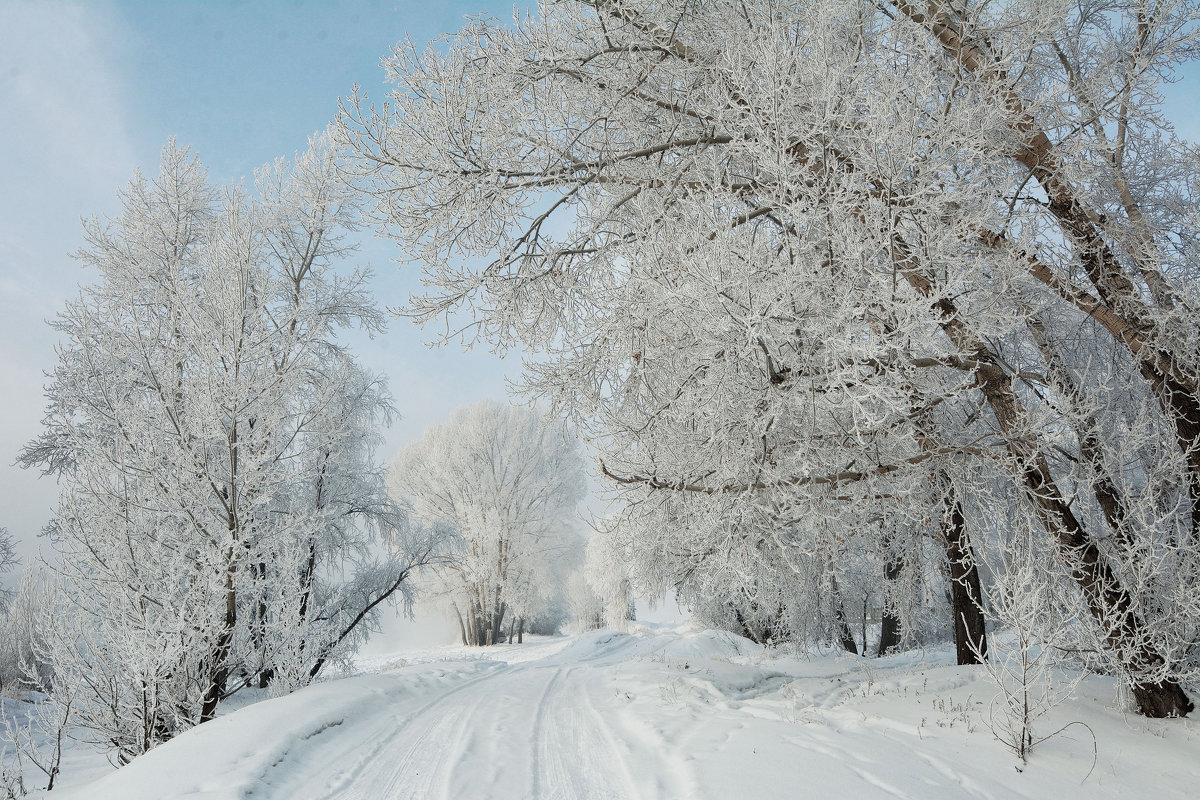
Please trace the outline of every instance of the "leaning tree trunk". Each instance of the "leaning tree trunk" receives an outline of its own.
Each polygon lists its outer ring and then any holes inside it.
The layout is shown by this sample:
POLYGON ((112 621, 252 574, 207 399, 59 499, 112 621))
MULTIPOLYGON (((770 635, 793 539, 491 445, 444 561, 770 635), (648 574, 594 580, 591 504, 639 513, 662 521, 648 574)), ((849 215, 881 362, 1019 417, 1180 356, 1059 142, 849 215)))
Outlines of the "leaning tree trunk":
POLYGON ((1019 479, 1047 531, 1052 535, 1073 579, 1080 588, 1093 618, 1105 633, 1106 642, 1121 663, 1133 676, 1132 691, 1142 713, 1149 717, 1184 716, 1195 708, 1177 681, 1151 682, 1137 679, 1136 675, 1156 672, 1167 664, 1145 633, 1145 623, 1136 612, 1129 594, 1054 482, 1045 456, 1035 447, 1014 436, 1022 409, 1012 389, 1010 377, 981 352, 981 365, 977 370, 984 393, 1002 428, 1009 434, 1009 448, 1016 460, 1019 479))
POLYGON ((469 644, 466 625, 457 603, 452 603, 458 622, 463 647, 469 646, 469 644))
POLYGON ((1141 712, 1148 717, 1184 716, 1195 708, 1177 681, 1167 680, 1155 683, 1137 679, 1136 675, 1156 672, 1167 664, 1145 633, 1145 623, 1136 612, 1129 594, 1097 545, 1076 516, 1052 478, 1047 460, 1040 450, 1015 436, 1023 410, 1012 388, 1009 376, 980 351, 980 365, 976 371, 986 398, 1002 428, 1008 435, 1009 448, 1016 460, 1020 480, 1045 528, 1053 537, 1073 579, 1080 588, 1093 618, 1105 632, 1106 641, 1112 651, 1133 676, 1132 690, 1141 712))
MULTIPOLYGON (((1011 458, 1016 482, 1020 485, 1082 594, 1093 619, 1105 633, 1106 644, 1118 662, 1134 676, 1159 671, 1167 662, 1145 635, 1146 625, 1133 608, 1131 598, 1092 537, 1082 525, 1054 481, 1040 442, 1029 434, 1031 427, 1023 403, 1013 389, 1011 377, 997 362, 989 348, 960 315, 952 299, 937 296, 933 282, 908 244, 898 235, 891 236, 897 271, 915 291, 931 299, 931 306, 942 316, 940 326, 962 355, 970 361, 977 383, 1005 438, 1005 446, 1011 458)), ((1149 717, 1184 716, 1195 708, 1177 681, 1150 682, 1133 678, 1132 691, 1142 713, 1149 717)))

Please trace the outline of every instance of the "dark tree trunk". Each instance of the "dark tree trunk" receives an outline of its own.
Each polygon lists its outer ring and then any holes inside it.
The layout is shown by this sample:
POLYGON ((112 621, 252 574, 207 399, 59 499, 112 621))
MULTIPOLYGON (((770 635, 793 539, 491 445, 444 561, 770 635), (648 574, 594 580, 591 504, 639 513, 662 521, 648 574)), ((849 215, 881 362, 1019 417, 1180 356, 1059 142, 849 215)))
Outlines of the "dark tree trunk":
POLYGON ((517 644, 523 644, 524 617, 520 617, 518 621, 517 636, 517 644))
MULTIPOLYGON (((1045 458, 1040 453, 1026 461, 1021 477, 1024 486, 1047 530, 1054 535, 1059 550, 1095 619, 1103 626, 1109 646, 1134 673, 1155 670, 1165 663, 1164 657, 1143 634, 1145 623, 1136 612, 1131 598, 1105 556, 1080 522, 1054 482, 1045 458)), ((1132 690, 1141 712, 1148 717, 1184 716, 1195 708, 1177 681, 1168 681, 1161 683, 1134 683, 1132 690)))
POLYGON ((464 647, 469 645, 466 625, 465 625, 462 614, 457 605, 457 602, 453 606, 455 611, 460 631, 462 643, 464 647))
POLYGON ((229 675, 228 663, 237 616, 236 590, 234 584, 234 567, 232 563, 232 554, 229 554, 231 563, 226 571, 225 584, 225 615, 224 624, 209 660, 210 678, 201 703, 200 723, 207 722, 215 717, 218 702, 222 698, 229 675))
MULTIPOLYGON (((252 630, 255 648, 261 654, 265 654, 266 644, 267 615, 268 611, 266 601, 263 594, 267 573, 267 566, 265 561, 251 567, 252 573, 258 584, 257 588, 259 597, 254 606, 254 614, 252 630)), ((266 666, 264 658, 264 665, 259 672, 257 684, 260 689, 267 689, 275 673, 274 667, 266 666)), ((301 620, 307 615, 307 594, 301 597, 300 612, 301 620)))
POLYGON ((1178 682, 1169 681, 1161 683, 1137 683, 1132 686, 1132 692, 1142 714, 1152 718, 1180 717, 1185 716, 1193 710, 1194 706, 1178 682))
POLYGON ((846 619, 843 600, 836 579, 831 577, 831 588, 834 624, 839 642, 843 649, 852 654, 859 655, 859 651, 856 645, 852 631, 846 619))
POLYGON ((864 591, 863 595, 862 606, 861 632, 862 646, 862 655, 865 657, 868 650, 867 627, 868 605, 868 593, 864 591))
POLYGON ((503 630, 503 619, 506 613, 507 609, 506 605, 500 600, 500 590, 497 586, 496 593, 496 603, 488 631, 488 645, 492 645, 501 641, 503 630))
POLYGON ((732 607, 735 619, 739 627, 739 631, 740 635, 753 641, 758 644, 763 644, 756 631, 750 627, 741 610, 734 604, 732 607))
MULTIPOLYGON (((890 650, 899 646, 901 642, 901 620, 894 610, 894 603, 888 603, 886 597, 881 606, 882 621, 880 641, 877 650, 877 656, 886 655, 890 650)), ((891 559, 885 566, 885 578, 889 584, 893 584, 900 575, 903 564, 899 559, 891 559)))
MULTIPOLYGON (((960 352, 974 361, 975 379, 1005 438, 1005 446, 1013 460, 1016 481, 1021 486, 1084 598, 1092 616, 1106 633, 1106 643, 1119 661, 1134 674, 1155 671, 1167 661, 1144 634, 1145 623, 1136 612, 1131 598, 1118 577, 1053 480, 1049 464, 1039 442, 1028 435, 1030 428, 1024 404, 1012 388, 1012 379, 974 330, 963 320, 951 298, 937 296, 933 282, 907 243, 898 235, 892 238, 898 271, 915 290, 931 299, 933 307, 942 314, 941 327, 960 352)), ((1177 681, 1161 683, 1137 683, 1131 687, 1142 714, 1151 717, 1184 716, 1194 708, 1177 681)), ((1200 411, 1196 417, 1176 416, 1173 422, 1190 425, 1196 420, 1196 435, 1200 437, 1200 411)), ((1192 451, 1200 460, 1200 448, 1192 451)))
POLYGON ((987 658, 988 647, 979 574, 960 504, 950 488, 947 499, 951 510, 945 529, 947 556, 949 566, 957 661, 959 665, 982 664, 987 658))

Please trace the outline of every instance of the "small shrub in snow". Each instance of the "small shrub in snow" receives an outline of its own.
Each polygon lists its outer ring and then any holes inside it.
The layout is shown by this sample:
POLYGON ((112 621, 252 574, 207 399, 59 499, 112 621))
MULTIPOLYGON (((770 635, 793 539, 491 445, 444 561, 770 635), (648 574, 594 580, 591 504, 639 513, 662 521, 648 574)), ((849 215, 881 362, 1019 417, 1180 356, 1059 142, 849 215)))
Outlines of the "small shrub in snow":
POLYGON ((1054 654, 1055 648, 1069 641, 1068 625, 1061 612, 1062 605, 1053 595, 1054 581, 1047 581, 1044 565, 1026 555, 1032 545, 1026 544, 1010 550, 1008 562, 996 577, 994 590, 991 594, 993 618, 1011 628, 1010 639, 994 646, 983 663, 1000 691, 993 700, 989 712, 989 723, 996 738, 1024 762, 1033 748, 1062 730, 1040 733, 1039 720, 1070 696, 1085 673, 1060 669, 1054 654))

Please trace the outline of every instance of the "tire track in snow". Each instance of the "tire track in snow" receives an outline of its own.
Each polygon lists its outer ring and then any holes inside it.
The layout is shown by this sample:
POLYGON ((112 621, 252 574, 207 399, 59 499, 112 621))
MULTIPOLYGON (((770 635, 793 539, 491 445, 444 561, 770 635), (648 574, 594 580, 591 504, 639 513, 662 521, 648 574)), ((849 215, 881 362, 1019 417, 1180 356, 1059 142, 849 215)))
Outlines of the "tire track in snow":
POLYGON ((571 668, 560 668, 555 671, 553 676, 548 682, 538 701, 530 743, 530 754, 532 782, 531 793, 532 800, 538 800, 542 799, 541 776, 541 763, 543 759, 542 752, 545 747, 545 741, 543 733, 546 712, 547 700, 555 685, 561 679, 565 673, 569 674, 571 668))
POLYGON ((540 708, 545 709, 544 701, 561 669, 548 676, 546 667, 512 665, 455 687, 411 714, 373 752, 354 773, 323 797, 327 800, 344 800, 373 798, 433 800, 437 798, 529 798, 537 770, 531 748, 540 708))
POLYGON ((531 797, 535 800, 637 800, 640 796, 629 770, 626 758, 616 745, 610 726, 594 709, 588 688, 596 669, 582 666, 560 668, 543 694, 535 720, 531 748, 535 780, 531 797))
MULTIPOLYGON (((478 684, 498 679, 515 668, 511 665, 505 665, 472 679, 454 685, 400 719, 386 719, 387 733, 379 738, 368 754, 359 760, 355 768, 343 774, 342 779, 321 796, 321 800, 348 800, 358 797, 370 800, 380 797, 394 797, 389 794, 379 795, 377 783, 365 779, 372 773, 381 771, 380 764, 395 763, 387 759, 387 753, 404 747, 400 743, 411 735, 414 724, 442 707, 449 701, 458 700, 460 695, 471 692, 478 684)), ((396 768, 390 769, 386 784, 389 790, 399 790, 399 781, 405 777, 404 766, 412 763, 418 747, 428 742, 436 726, 439 731, 471 709, 467 703, 451 704, 450 715, 435 721, 404 749, 405 757, 396 768)), ((424 777, 418 783, 426 790, 434 771, 427 769, 424 777)), ((435 750, 439 766, 447 751, 443 748, 435 750)), ((459 739, 465 731, 466 722, 456 728, 459 739)), ((411 795, 425 800, 426 794, 411 795)), ((414 770, 413 777, 417 777, 418 770, 414 770)))
MULTIPOLYGON (((471 723, 472 707, 460 702, 446 709, 436 708, 443 715, 430 722, 418 736, 409 743, 400 757, 393 762, 389 759, 381 763, 395 764, 385 768, 386 778, 379 781, 365 781, 359 789, 363 800, 375 798, 430 800, 437 797, 446 798, 451 796, 454 763, 458 760, 471 723)), ((430 708, 405 725, 406 730, 396 737, 394 742, 403 735, 412 732, 414 725, 425 719, 435 708, 430 708)), ((347 798, 357 795, 337 795, 347 798)))
MULTIPOLYGON (((336 738, 315 750, 310 746, 291 750, 270 766, 255 783, 256 787, 271 786, 271 796, 295 799, 329 800, 354 797, 345 793, 356 781, 362 771, 377 762, 381 755, 394 746, 394 741, 403 735, 413 721, 475 685, 509 669, 503 666, 453 684, 419 706, 398 718, 394 715, 398 702, 387 692, 381 692, 377 709, 365 719, 357 719, 343 725, 336 738), (297 770, 296 761, 301 761, 302 766, 297 770)), ((306 743, 309 739, 322 739, 318 736, 305 738, 306 743)))
POLYGON ((597 693, 604 686, 611 666, 582 660, 573 664, 533 661, 505 665, 438 689, 433 697, 419 698, 406 692, 381 692, 378 708, 356 719, 350 714, 329 741, 298 745, 264 775, 260 785, 266 796, 291 800, 388 800, 456 798, 529 798, 533 800, 640 800, 644 798, 688 798, 696 796, 696 778, 682 756, 650 726, 629 723, 625 708, 596 703, 597 693))
POLYGON ((620 777, 626 789, 625 794, 616 794, 612 797, 642 798, 630 767, 628 753, 630 748, 627 742, 624 752, 619 744, 612 725, 599 713, 588 685, 582 684, 576 696, 581 701, 580 706, 591 721, 592 726, 582 725, 582 730, 593 731, 601 737, 605 746, 612 755, 611 761, 619 768, 620 777))

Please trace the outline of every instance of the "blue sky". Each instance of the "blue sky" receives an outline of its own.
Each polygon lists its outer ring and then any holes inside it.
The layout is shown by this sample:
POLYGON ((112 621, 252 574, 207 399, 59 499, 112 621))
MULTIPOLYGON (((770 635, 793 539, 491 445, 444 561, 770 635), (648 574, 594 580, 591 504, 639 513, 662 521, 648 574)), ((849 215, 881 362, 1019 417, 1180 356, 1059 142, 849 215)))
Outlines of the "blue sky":
MULTIPOLYGON (((362 0, 335 3, 292 0, 269 2, 186 2, 167 0, 69 2, 0 0, 0 281, 0 486, 0 520, 32 550, 55 500, 54 482, 11 466, 19 447, 37 432, 43 408, 43 372, 54 365, 54 335, 45 323, 90 274, 66 255, 82 245, 80 217, 116 213, 116 192, 139 166, 153 173, 160 150, 170 135, 193 147, 217 182, 247 179, 257 166, 304 148, 309 135, 325 126, 356 82, 377 98, 384 88, 380 57, 407 35, 419 43, 462 26, 464 15, 482 13, 510 20, 513 2, 429 2, 362 0)), ((385 337, 353 342, 363 363, 389 375, 402 420, 394 426, 380 455, 389 460, 399 446, 461 404, 505 394, 505 377, 515 377, 519 368, 513 356, 502 362, 487 352, 426 348, 423 334, 407 321, 396 319, 385 337)), ((358 260, 374 265, 380 302, 397 306, 416 285, 415 274, 396 270, 394 244, 368 239, 358 260)))
MULTIPOLYGON (((42 372, 54 365, 53 336, 46 324, 88 274, 66 255, 81 245, 79 217, 116 213, 116 192, 139 166, 154 171, 160 149, 170 135, 195 148, 217 182, 247 178, 255 167, 304 147, 308 136, 325 125, 336 111, 336 101, 357 82, 378 99, 384 88, 379 60, 394 43, 408 36, 420 43, 460 27, 467 13, 511 19, 514 3, 489 0, 426 1, 396 0, 209 2, 174 0, 94 0, 87 2, 0 0, 0 265, 0 477, 0 521, 31 546, 50 513, 55 494, 53 482, 10 466, 20 446, 35 434, 42 414, 42 372)), ((388 374, 403 420, 393 428, 381 455, 389 459, 397 447, 460 404, 503 395, 505 377, 516 377, 518 366, 512 357, 502 363, 487 352, 424 348, 422 332, 398 319, 384 338, 355 343, 365 364, 388 374)), ((417 285, 413 271, 399 272, 391 262, 398 252, 388 242, 368 242, 359 258, 376 267, 376 290, 382 303, 395 307, 417 285)), ((1184 81, 1168 89, 1169 113, 1188 137, 1200 140, 1200 73, 1193 70, 1184 81)))

